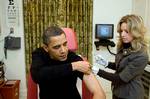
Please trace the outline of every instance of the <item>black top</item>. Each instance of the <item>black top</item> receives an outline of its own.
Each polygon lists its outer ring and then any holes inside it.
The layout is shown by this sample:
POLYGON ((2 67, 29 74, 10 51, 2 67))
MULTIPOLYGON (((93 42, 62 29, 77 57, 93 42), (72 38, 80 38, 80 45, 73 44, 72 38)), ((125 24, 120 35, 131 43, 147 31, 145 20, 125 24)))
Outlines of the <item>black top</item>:
POLYGON ((40 99, 52 99, 53 96, 54 98, 55 99, 62 99, 60 98, 67 99, 81 99, 81 98, 78 91, 76 86, 77 78, 78 77, 83 78, 83 73, 76 71, 72 71, 72 67, 71 62, 82 60, 79 56, 72 52, 70 52, 68 53, 68 57, 66 61, 58 61, 51 59, 48 53, 42 48, 37 48, 32 54, 32 58, 31 73, 32 79, 37 83, 38 83, 40 91, 40 99))

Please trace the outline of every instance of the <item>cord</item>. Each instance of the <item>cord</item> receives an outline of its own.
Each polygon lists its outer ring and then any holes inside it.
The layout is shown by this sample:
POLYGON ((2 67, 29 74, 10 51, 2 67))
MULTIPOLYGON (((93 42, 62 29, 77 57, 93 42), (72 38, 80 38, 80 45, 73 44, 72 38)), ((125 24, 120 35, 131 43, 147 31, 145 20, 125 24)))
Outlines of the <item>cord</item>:
POLYGON ((108 50, 110 54, 115 55, 116 55, 116 54, 110 51, 109 46, 108 44, 107 46, 107 50, 108 50))

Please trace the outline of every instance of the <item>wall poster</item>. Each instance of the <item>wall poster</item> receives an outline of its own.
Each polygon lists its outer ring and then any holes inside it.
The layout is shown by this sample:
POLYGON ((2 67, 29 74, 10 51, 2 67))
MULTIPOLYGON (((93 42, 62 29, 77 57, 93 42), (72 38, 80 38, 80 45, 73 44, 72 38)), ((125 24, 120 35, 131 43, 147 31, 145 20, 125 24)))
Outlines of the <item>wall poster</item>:
POLYGON ((6 22, 8 27, 12 28, 16 26, 18 26, 18 18, 19 14, 18 13, 18 9, 17 0, 8 0, 6 4, 6 22))

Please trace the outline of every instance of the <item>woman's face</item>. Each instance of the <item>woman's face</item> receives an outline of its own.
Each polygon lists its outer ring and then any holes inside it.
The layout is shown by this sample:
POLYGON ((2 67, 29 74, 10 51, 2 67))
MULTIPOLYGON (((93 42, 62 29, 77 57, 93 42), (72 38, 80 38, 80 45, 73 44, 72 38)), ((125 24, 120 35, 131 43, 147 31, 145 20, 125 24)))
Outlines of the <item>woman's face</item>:
POLYGON ((121 31, 120 36, 123 42, 124 43, 128 43, 132 42, 133 38, 132 34, 128 32, 127 24, 126 23, 122 23, 121 26, 121 31))

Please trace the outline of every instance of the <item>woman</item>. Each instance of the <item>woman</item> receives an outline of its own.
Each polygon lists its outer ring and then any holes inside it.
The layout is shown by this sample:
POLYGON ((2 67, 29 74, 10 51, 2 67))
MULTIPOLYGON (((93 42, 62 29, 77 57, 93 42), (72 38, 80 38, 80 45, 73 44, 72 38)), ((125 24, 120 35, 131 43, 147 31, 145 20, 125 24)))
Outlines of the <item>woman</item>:
MULTIPOLYGON (((110 81, 112 81, 112 85, 113 99, 144 99, 144 90, 141 79, 142 74, 144 71, 144 69, 148 62, 147 45, 147 43, 144 36, 146 31, 144 25, 142 18, 140 16, 132 15, 125 15, 127 16, 123 16, 119 22, 117 28, 117 30, 119 34, 119 39, 117 49, 117 53, 115 59, 115 63, 113 63, 109 62, 107 66, 107 67, 116 71, 115 73, 110 73, 99 69, 97 75, 106 79, 110 81)), ((105 61, 102 58, 103 62, 105 61)))

